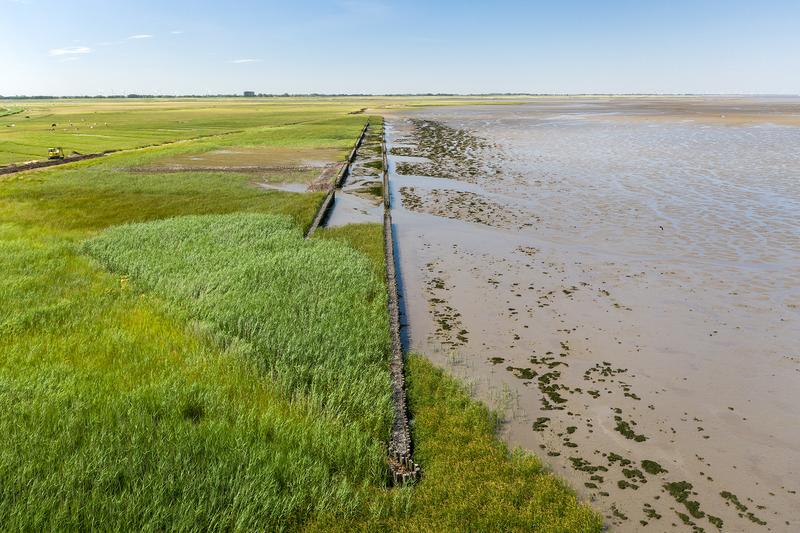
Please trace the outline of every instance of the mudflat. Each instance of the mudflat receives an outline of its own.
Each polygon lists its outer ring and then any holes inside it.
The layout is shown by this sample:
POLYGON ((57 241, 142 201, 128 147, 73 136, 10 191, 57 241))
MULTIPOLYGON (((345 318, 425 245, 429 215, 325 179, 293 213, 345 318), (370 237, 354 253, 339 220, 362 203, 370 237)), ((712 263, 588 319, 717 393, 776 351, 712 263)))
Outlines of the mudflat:
POLYGON ((446 107, 391 112, 386 123, 390 175, 408 344, 473 385, 474 393, 504 413, 503 433, 510 443, 535 451, 605 514, 616 530, 796 531, 800 524, 800 265, 800 98, 624 98, 543 98, 526 105, 446 107))

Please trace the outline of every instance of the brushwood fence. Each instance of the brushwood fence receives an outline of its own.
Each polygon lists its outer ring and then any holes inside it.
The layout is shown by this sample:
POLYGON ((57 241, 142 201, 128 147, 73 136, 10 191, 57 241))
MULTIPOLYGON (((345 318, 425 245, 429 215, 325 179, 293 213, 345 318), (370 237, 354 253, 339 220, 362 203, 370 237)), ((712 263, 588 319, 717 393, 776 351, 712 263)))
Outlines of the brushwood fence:
MULTIPOLYGON (((393 420, 388 448, 388 461, 390 477, 393 484, 400 485, 419 479, 421 471, 419 465, 414 462, 406 392, 404 366, 405 360, 400 333, 399 303, 391 212, 391 206, 388 176, 388 162, 385 139, 385 134, 381 133, 381 147, 383 166, 382 182, 383 188, 383 231, 386 287, 388 294, 388 307, 391 347, 390 370, 392 397, 393 420)), ((370 124, 367 122, 320 206, 306 236, 311 237, 316 229, 324 223, 335 197, 335 190, 341 187, 349 174, 351 166, 356 160, 358 151, 367 133, 370 124)))
POLYGON ((403 484, 418 479, 421 473, 420 466, 413 461, 413 449, 410 429, 404 367, 405 359, 400 333, 399 304, 391 211, 391 204, 388 175, 389 171, 384 131, 381 140, 383 167, 383 197, 384 211, 383 224, 386 283, 388 294, 388 307, 391 341, 391 353, 390 372, 392 385, 393 421, 389 447, 389 468, 392 481, 396 484, 403 484))

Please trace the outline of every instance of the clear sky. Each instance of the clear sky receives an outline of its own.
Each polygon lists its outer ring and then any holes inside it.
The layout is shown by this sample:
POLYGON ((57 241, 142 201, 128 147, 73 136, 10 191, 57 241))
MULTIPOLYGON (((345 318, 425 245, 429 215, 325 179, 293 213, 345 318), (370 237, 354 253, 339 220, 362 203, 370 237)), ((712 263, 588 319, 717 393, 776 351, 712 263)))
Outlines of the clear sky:
POLYGON ((0 95, 29 94, 60 95, 150 93, 187 94, 233 93, 248 90, 269 93, 533 92, 538 93, 800 93, 800 0, 628 0, 472 1, 400 0, 262 1, 150 0, 106 1, 0 0, 0 95))

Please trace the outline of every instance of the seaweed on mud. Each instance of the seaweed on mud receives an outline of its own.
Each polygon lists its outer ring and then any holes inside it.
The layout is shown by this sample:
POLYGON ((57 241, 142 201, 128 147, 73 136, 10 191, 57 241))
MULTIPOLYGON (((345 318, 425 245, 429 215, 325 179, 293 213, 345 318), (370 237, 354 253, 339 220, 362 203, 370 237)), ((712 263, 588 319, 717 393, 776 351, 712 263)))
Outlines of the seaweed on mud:
POLYGON ((528 360, 535 365, 544 365, 548 368, 554 368, 558 366, 570 366, 563 361, 556 361, 555 357, 537 357, 533 354, 528 360))
MULTIPOLYGON (((462 315, 451 306, 447 304, 444 299, 433 296, 436 290, 446 290, 445 281, 439 277, 435 277, 427 282, 426 291, 429 297, 428 300, 431 306, 434 319, 437 324, 436 334, 442 339, 442 345, 448 345, 453 348, 467 344, 468 340, 468 331, 462 327, 460 317, 462 315)), ((434 273, 434 264, 430 262, 427 266, 429 272, 434 273)))
POLYGON ((613 516, 622 520, 628 520, 628 517, 617 508, 615 504, 612 504, 611 507, 613 516))
POLYGON ((530 368, 524 367, 526 368, 519 367, 507 366, 505 369, 513 373, 516 378, 526 380, 531 380, 536 377, 537 373, 530 368))
POLYGON ((748 508, 743 504, 741 503, 736 495, 728 491, 723 491, 719 494, 723 499, 727 500, 726 503, 727 505, 733 504, 736 509, 741 513, 745 512, 748 508))
POLYGON ((701 527, 697 526, 696 523, 691 520, 689 516, 684 513, 677 511, 675 511, 677 515, 685 525, 690 526, 692 529, 693 533, 704 533, 705 530, 701 527))
POLYGON ((642 460, 641 463, 642 469, 646 472, 652 475, 657 475, 661 473, 667 473, 668 471, 662 467, 659 463, 651 460, 642 460))
POLYGON ((362 165, 367 168, 374 169, 379 171, 383 171, 384 168, 382 159, 375 159, 377 160, 367 162, 362 165))
POLYGON ((629 460, 620 455, 613 452, 610 452, 607 457, 609 464, 613 464, 619 462, 622 467, 627 466, 633 463, 629 460))
POLYGON ((411 119, 413 140, 416 147, 395 147, 390 150, 391 155, 423 157, 428 158, 428 162, 420 163, 400 162, 397 166, 397 173, 405 175, 423 175, 476 182, 479 177, 497 174, 500 168, 484 160, 481 153, 495 147, 468 131, 450 127, 438 121, 411 119))
POLYGON ((620 433, 628 439, 633 440, 636 442, 643 442, 647 440, 647 437, 642 434, 638 434, 632 429, 631 424, 636 425, 633 421, 629 422, 622 419, 623 418, 615 414, 614 419, 616 422, 615 430, 620 433))
POLYGON ((657 512, 652 506, 652 505, 648 503, 644 503, 642 511, 647 518, 651 519, 655 519, 657 520, 662 518, 662 515, 657 512))
POLYGON ((726 504, 730 505, 731 503, 737 509, 739 516, 749 519, 752 522, 761 525, 766 525, 766 521, 763 520, 754 515, 751 511, 748 511, 748 507, 741 502, 736 495, 728 491, 723 491, 719 493, 721 497, 726 500, 726 504))
POLYGON ((397 146, 390 148, 389 153, 394 156, 409 157, 414 157, 418 155, 415 148, 404 146, 397 146))
POLYGON ((704 518, 705 514, 700 508, 699 502, 689 499, 693 493, 692 491, 693 485, 686 481, 665 483, 663 486, 667 491, 678 502, 683 504, 694 519, 704 518))
POLYGON ((381 198, 383 197, 383 186, 380 184, 374 185, 362 188, 357 192, 362 192, 381 198))
POLYGON ((547 417, 538 417, 534 422, 532 426, 534 431, 539 432, 543 432, 546 427, 551 418, 547 417))
POLYGON ((721 531, 724 523, 722 519, 713 515, 708 514, 710 515, 707 515, 707 519, 716 527, 721 531))
POLYGON ((646 484, 647 481, 642 471, 636 468, 623 468, 622 471, 623 475, 628 479, 641 484, 646 484))
POLYGON ((501 203, 472 192, 443 189, 432 189, 422 194, 414 187, 406 186, 399 189, 403 205, 406 209, 451 219, 455 219, 488 226, 504 228, 520 229, 532 225, 532 220, 538 222, 539 218, 523 209, 510 209, 501 203))
POLYGON ((558 371, 550 371, 538 377, 538 387, 543 395, 541 399, 544 410, 563 410, 562 404, 568 402, 557 392, 561 389, 565 389, 566 387, 555 382, 560 378, 561 373, 558 371))
MULTIPOLYGON (((591 474, 595 474, 597 472, 607 472, 608 468, 604 466, 600 465, 594 465, 588 461, 580 457, 573 456, 569 459, 572 465, 573 469, 591 474)), ((599 476, 597 476, 601 482, 603 478, 599 476)))
MULTIPOLYGON (((605 362, 595 364, 595 365, 584 372, 584 379, 594 381, 593 375, 596 374, 603 377, 612 377, 619 374, 626 373, 629 369, 621 368, 616 368, 612 367, 611 363, 603 361, 605 362)), ((598 381, 606 381, 603 379, 598 379, 598 381)))

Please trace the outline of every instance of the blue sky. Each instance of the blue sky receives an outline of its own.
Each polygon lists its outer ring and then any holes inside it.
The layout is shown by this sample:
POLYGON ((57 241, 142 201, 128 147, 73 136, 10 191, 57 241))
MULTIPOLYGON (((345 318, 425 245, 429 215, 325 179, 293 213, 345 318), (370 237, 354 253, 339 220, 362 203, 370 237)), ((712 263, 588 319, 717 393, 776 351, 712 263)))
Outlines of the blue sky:
POLYGON ((436 92, 647 93, 800 93, 800 0, 729 1, 705 0, 648 1, 618 0, 524 2, 416 1, 369 0, 228 2, 131 0, 126 2, 100 1, 0 0, 0 95, 27 94, 228 93, 250 90, 269 93, 345 92, 374 93, 436 92))

